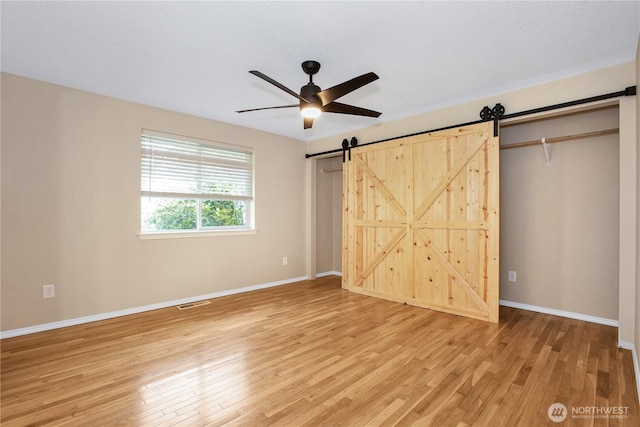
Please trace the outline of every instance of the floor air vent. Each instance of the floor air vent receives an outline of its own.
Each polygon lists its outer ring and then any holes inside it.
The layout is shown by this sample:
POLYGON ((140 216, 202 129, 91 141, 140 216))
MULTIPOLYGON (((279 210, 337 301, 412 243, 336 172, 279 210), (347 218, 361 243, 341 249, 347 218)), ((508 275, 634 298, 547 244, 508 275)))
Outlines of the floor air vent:
POLYGON ((199 301, 191 303, 187 303, 176 306, 179 310, 184 310, 193 308, 205 305, 210 304, 210 300, 202 300, 204 301, 199 301))

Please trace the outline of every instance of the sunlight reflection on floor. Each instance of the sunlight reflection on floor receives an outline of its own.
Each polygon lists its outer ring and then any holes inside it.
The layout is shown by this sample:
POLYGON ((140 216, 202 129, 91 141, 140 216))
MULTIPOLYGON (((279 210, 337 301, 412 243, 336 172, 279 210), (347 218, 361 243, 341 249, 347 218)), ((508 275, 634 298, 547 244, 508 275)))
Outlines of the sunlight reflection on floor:
MULTIPOLYGON (((219 412, 234 402, 241 401, 249 396, 249 383, 245 352, 241 351, 206 363, 199 360, 194 360, 194 368, 172 374, 151 382, 140 388, 141 404, 141 412, 136 422, 147 423, 170 420, 194 412, 190 415, 204 421, 209 416, 219 412), (145 408, 154 408, 152 413, 147 412, 145 408), (157 411, 159 405, 164 409, 157 411)), ((195 421, 194 417, 190 421, 195 421)))

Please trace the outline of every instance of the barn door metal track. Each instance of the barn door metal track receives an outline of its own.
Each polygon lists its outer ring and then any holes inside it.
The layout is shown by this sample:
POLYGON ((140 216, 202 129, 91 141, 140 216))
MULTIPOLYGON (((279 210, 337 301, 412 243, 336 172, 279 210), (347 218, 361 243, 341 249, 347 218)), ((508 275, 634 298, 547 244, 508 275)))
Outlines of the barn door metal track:
MULTIPOLYGON (((537 108, 509 114, 505 114, 506 110, 499 102, 492 108, 486 106, 481 109, 480 114, 481 119, 477 120, 419 132, 380 140, 363 144, 360 146, 370 145, 412 136, 478 124, 492 120, 494 123, 494 136, 498 136, 499 126, 500 120, 515 118, 580 105, 626 96, 636 96, 636 86, 630 86, 621 91, 581 99, 537 108)), ((351 160, 351 148, 357 146, 359 141, 353 136, 350 141, 345 138, 342 142, 342 148, 304 155, 308 158, 324 155, 342 152, 343 161, 351 160)))

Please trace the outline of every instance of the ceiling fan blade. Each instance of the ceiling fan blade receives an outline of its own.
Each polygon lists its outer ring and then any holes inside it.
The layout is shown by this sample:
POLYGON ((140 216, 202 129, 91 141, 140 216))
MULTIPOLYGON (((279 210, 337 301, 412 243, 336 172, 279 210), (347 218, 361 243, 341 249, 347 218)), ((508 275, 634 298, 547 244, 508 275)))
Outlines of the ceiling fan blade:
POLYGON ((378 79, 379 78, 375 73, 371 72, 354 78, 345 82, 324 90, 316 94, 318 95, 324 107, 335 100, 361 87, 378 79))
POLYGON ((303 98, 298 94, 280 83, 273 79, 260 72, 252 69, 249 73, 250 73, 268 82, 286 92, 290 94, 300 100, 306 102, 310 102, 303 98))
POLYGON ((332 102, 327 105, 323 107, 323 111, 326 112, 346 114, 357 115, 372 117, 378 117, 383 113, 363 108, 336 102, 332 102))
POLYGON ((308 129, 312 127, 314 120, 313 118, 306 118, 305 116, 304 121, 304 129, 308 129))
POLYGON ((269 107, 265 107, 252 109, 240 110, 236 111, 237 113, 241 113, 255 111, 273 109, 287 108, 296 107, 300 107, 300 105, 298 104, 295 104, 291 105, 277 106, 269 107))

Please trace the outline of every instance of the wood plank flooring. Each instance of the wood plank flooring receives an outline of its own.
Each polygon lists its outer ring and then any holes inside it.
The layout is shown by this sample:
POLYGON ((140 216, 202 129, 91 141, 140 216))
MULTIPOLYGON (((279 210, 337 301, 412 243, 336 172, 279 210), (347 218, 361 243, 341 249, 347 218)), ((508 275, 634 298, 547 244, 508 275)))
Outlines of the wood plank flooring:
POLYGON ((356 294, 340 289, 340 278, 330 277, 211 300, 211 304, 183 311, 171 308, 4 340, 1 344, 1 425, 6 426, 52 425, 111 426, 194 426, 215 425, 250 426, 536 426, 541 425, 604 426, 611 425, 640 426, 640 420, 631 353, 616 347, 616 328, 515 309, 500 307, 500 324, 469 319, 356 294), (568 409, 563 423, 551 422, 547 411, 552 403, 562 403, 568 409))

